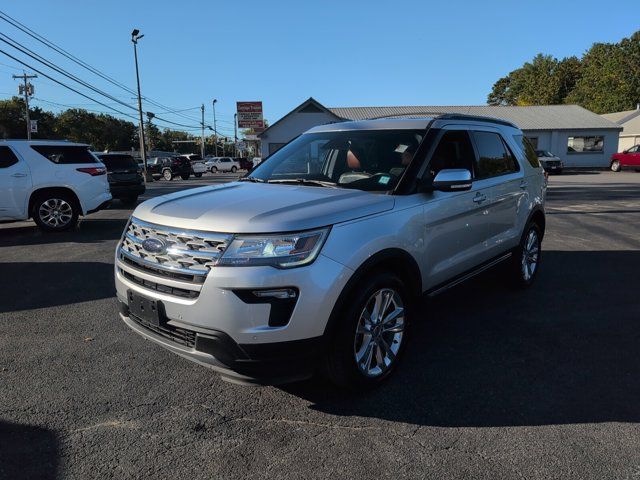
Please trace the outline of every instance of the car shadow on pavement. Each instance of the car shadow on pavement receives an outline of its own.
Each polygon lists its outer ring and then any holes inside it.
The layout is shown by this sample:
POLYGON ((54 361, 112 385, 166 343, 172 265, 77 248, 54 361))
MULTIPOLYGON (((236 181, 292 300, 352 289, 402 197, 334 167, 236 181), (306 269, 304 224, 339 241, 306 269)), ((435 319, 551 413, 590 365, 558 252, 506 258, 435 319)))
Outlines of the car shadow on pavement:
POLYGON ((13 480, 32 479, 56 479, 59 460, 59 449, 57 436, 53 431, 41 427, 11 423, 0 420, 0 478, 13 480))
POLYGON ((115 293, 113 265, 108 263, 94 262, 10 262, 0 264, 0 313, 72 304, 113 297, 115 293))
POLYGON ((544 263, 535 285, 528 291, 510 289, 497 275, 499 271, 490 272, 424 303, 422 319, 414 326, 413 337, 396 376, 379 389, 358 397, 337 391, 329 385, 315 381, 304 382, 284 387, 285 391, 308 400, 313 409, 335 415, 370 417, 418 425, 453 427, 488 427, 611 422, 640 422, 640 303, 638 299, 638 273, 640 269, 640 251, 550 251, 544 253, 544 263))
POLYGON ((116 240, 120 238, 128 219, 88 219, 82 220, 76 229, 65 232, 42 232, 35 224, 26 226, 19 226, 14 228, 6 227, 0 229, 0 247, 11 246, 18 246, 39 245, 68 242, 71 243, 92 243, 104 240, 116 240))

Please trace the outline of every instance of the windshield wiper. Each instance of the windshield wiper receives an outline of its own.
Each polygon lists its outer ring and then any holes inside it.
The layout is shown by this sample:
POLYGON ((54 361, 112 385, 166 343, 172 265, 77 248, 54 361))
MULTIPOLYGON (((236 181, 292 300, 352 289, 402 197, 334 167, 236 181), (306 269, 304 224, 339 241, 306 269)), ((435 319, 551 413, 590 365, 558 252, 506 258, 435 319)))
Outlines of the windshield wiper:
POLYGON ((240 181, 244 181, 256 183, 265 183, 267 182, 263 179, 255 177, 243 177, 237 180, 240 181))
POLYGON ((333 182, 317 180, 313 180, 301 178, 296 178, 294 179, 282 179, 268 180, 267 183, 293 184, 305 185, 314 186, 318 186, 330 188, 338 188, 337 184, 333 182))

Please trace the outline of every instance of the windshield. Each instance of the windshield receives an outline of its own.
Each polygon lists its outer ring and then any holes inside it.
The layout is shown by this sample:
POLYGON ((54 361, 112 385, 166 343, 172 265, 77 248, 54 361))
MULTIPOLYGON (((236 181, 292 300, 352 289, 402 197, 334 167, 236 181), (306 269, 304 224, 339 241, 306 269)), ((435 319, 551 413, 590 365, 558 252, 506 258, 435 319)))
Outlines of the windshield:
POLYGON ((349 188, 371 191, 388 191, 394 188, 402 174, 412 159, 415 152, 423 137, 424 130, 374 130, 372 131, 351 131, 311 133, 302 135, 275 153, 252 172, 247 178, 272 183, 297 183, 310 185, 349 188))
POLYGON ((539 150, 537 150, 536 153, 538 157, 552 157, 555 156, 551 153, 547 151, 539 150))
POLYGON ((128 155, 103 155, 99 157, 102 163, 106 166, 108 170, 123 169, 137 169, 138 167, 137 163, 133 157, 128 155))

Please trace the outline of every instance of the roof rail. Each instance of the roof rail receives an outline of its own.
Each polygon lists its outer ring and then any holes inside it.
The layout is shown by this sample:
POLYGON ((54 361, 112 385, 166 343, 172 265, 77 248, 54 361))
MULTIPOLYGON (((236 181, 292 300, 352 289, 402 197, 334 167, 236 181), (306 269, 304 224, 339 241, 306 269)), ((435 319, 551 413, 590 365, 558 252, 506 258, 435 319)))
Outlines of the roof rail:
POLYGON ((509 121, 493 117, 487 117, 479 115, 474 115, 454 113, 446 113, 441 115, 437 115, 435 119, 442 120, 475 120, 493 123, 511 127, 516 128, 520 128, 516 126, 516 125, 509 121))

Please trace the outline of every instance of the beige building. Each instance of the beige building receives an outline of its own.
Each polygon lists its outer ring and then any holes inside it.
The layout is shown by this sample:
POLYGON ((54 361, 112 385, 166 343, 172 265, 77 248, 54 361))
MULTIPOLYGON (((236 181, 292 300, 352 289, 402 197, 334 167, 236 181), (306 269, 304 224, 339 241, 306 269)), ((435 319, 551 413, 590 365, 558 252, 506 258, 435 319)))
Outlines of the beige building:
POLYGON ((640 143, 640 104, 638 104, 637 108, 634 110, 605 114, 601 115, 606 119, 615 123, 623 127, 623 129, 619 136, 618 152, 624 151, 640 143))

